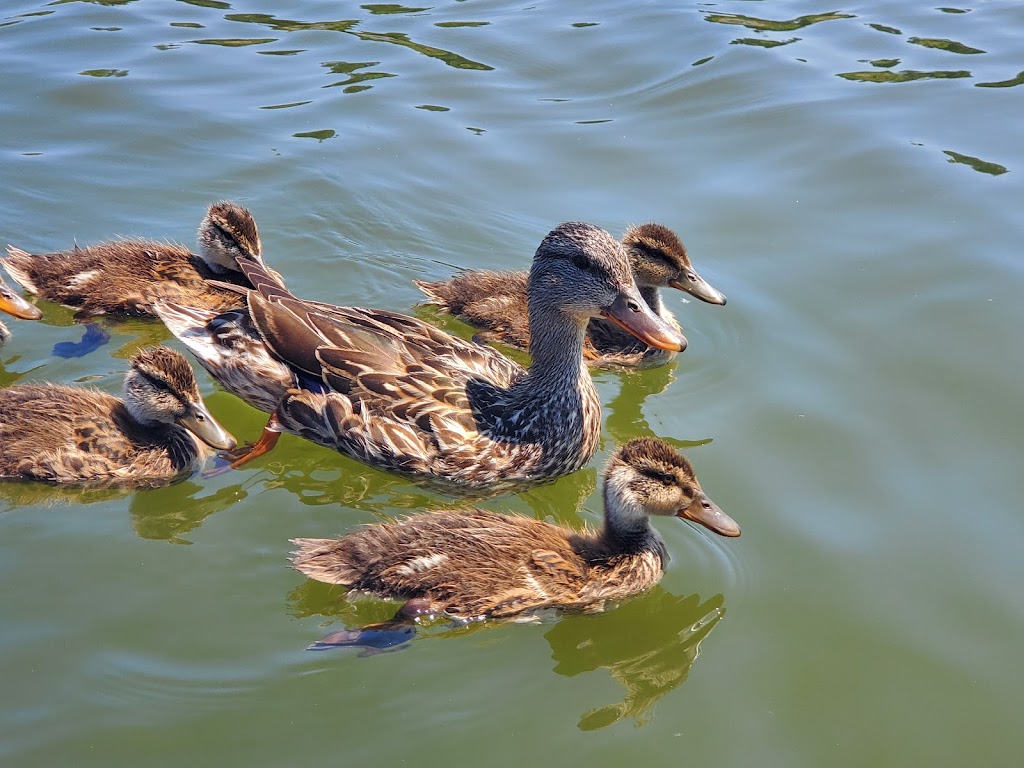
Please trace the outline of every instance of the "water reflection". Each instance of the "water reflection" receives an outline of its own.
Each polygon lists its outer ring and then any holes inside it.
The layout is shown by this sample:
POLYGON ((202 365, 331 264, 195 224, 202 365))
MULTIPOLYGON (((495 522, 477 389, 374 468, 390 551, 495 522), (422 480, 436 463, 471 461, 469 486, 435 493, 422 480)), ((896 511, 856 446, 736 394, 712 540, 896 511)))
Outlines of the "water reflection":
POLYGON ((224 510, 248 497, 248 491, 239 484, 218 489, 212 493, 208 493, 208 489, 189 480, 183 482, 160 489, 158 498, 154 495, 157 491, 139 491, 132 497, 129 507, 132 527, 140 538, 179 544, 191 544, 183 536, 201 525, 206 518, 215 513, 224 510))
POLYGON ((716 23, 736 25, 740 25, 751 29, 765 31, 794 31, 821 22, 842 19, 855 18, 855 15, 833 12, 829 13, 807 15, 788 20, 776 20, 764 19, 738 14, 732 14, 710 13, 705 15, 705 20, 716 23))
POLYGON ((949 150, 942 151, 950 158, 948 162, 967 165, 977 171, 983 173, 995 176, 1001 175, 1009 172, 1006 167, 993 162, 985 161, 979 158, 959 153, 949 150))
POLYGON ((247 497, 248 491, 240 485, 222 488, 210 493, 209 489, 189 479, 155 488, 144 488, 95 485, 52 485, 36 481, 4 479, 0 484, 0 513, 28 506, 47 508, 62 506, 83 506, 122 499, 130 497, 129 508, 132 528, 140 538, 182 544, 192 543, 182 536, 196 528, 209 516, 232 506, 247 497))
POLYGON ((724 597, 720 594, 702 602, 698 595, 677 597, 656 586, 651 592, 603 614, 566 617, 544 635, 551 647, 556 674, 568 676, 604 669, 625 689, 625 697, 621 702, 588 710, 579 718, 578 727, 582 730, 597 730, 629 717, 637 727, 649 724, 656 702, 684 681, 699 653, 699 645, 724 616, 724 597))
POLYGON ((997 88, 1012 87, 1020 85, 1024 85, 1024 71, 1018 73, 1015 77, 1007 80, 991 82, 976 83, 976 87, 997 88))
MULTIPOLYGON (((307 22, 278 18, 270 14, 229 14, 224 17, 230 21, 256 24, 269 27, 275 30, 288 32, 310 30, 335 31, 353 35, 363 41, 391 43, 414 51, 430 58, 436 59, 453 68, 469 70, 492 71, 493 67, 447 50, 415 42, 407 34, 396 32, 377 32, 363 31, 356 28, 360 23, 359 19, 313 22, 307 22)), ((387 8, 401 8, 398 6, 362 6, 374 13, 383 13, 378 9, 387 8)), ((417 8, 388 12, 392 13, 430 10, 417 8)))
POLYGON ((659 434, 650 427, 643 412, 643 407, 648 397, 664 392, 675 379, 675 373, 678 363, 673 362, 666 365, 640 370, 618 372, 621 382, 618 394, 605 406, 606 416, 605 428, 616 444, 621 444, 635 437, 659 437, 680 450, 710 443, 712 438, 703 438, 692 440, 682 440, 659 434))
MULTIPOLYGON (((597 614, 547 614, 561 618, 543 635, 549 644, 556 674, 571 677, 604 669, 625 689, 622 701, 586 710, 579 717, 578 728, 587 731, 603 728, 628 718, 638 727, 650 724, 657 701, 684 682, 699 654, 700 645, 725 615, 724 598, 720 593, 703 602, 699 595, 675 596, 658 585, 649 592, 597 614)), ((345 588, 307 580, 288 594, 289 614, 297 618, 330 617, 344 625, 310 646, 313 651, 341 647, 358 648, 359 657, 403 649, 418 634, 424 639, 457 638, 495 625, 495 621, 456 626, 440 619, 421 624, 395 615, 395 602, 366 599, 345 600, 345 588)))
POLYGON ((898 71, 885 70, 881 71, 865 71, 838 73, 838 76, 848 80, 883 83, 908 82, 925 79, 955 79, 971 77, 971 73, 965 70, 949 71, 926 71, 908 70, 898 71))
POLYGON ((959 42, 946 39, 930 38, 910 37, 907 42, 929 48, 938 49, 953 53, 962 54, 979 54, 986 52, 983 50, 971 47, 959 42))
POLYGON ((51 485, 35 481, 12 479, 3 479, 0 483, 0 513, 13 511, 25 506, 32 506, 48 508, 69 505, 82 505, 113 500, 126 497, 134 491, 129 488, 107 487, 88 487, 51 485))

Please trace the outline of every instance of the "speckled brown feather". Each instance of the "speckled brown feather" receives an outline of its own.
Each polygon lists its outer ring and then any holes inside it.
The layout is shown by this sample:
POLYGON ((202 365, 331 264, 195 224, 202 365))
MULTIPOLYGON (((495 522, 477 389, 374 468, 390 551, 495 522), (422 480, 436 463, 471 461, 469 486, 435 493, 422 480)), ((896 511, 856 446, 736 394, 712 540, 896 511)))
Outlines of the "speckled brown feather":
POLYGON ((225 387, 275 415, 279 427, 378 467, 406 473, 457 488, 494 490, 543 480, 580 469, 595 452, 600 432, 600 402, 590 376, 582 364, 582 338, 586 319, 627 294, 639 298, 623 251, 609 234, 594 226, 571 221, 551 231, 538 249, 533 267, 539 276, 534 311, 540 331, 535 336, 534 364, 529 372, 494 350, 451 336, 415 318, 384 310, 337 306, 297 299, 261 261, 243 257, 237 262, 255 289, 249 294, 247 318, 236 312, 190 324, 186 308, 157 308, 167 324, 225 387), (281 387, 280 370, 293 372, 293 384, 275 408, 268 408, 267 396, 281 387), (266 386, 255 380, 271 370, 266 386), (251 382, 245 382, 246 368, 252 368, 251 382))
POLYGON ((682 455, 660 441, 648 438, 629 442, 612 457, 605 472, 605 526, 599 531, 578 531, 529 518, 476 509, 430 512, 364 528, 337 539, 300 538, 292 540, 298 549, 292 555, 293 567, 310 578, 388 597, 428 599, 433 610, 464 620, 509 616, 546 607, 591 609, 649 588, 660 579, 668 558, 664 543, 647 519, 650 514, 675 515, 675 504, 687 504, 699 490, 692 468, 682 455))
MULTIPOLYGON (((104 392, 61 385, 44 384, 15 386, 0 391, 0 477, 18 477, 65 483, 154 484, 168 481, 185 473, 208 452, 183 427, 167 424, 141 424, 132 417, 122 400, 104 392)), ((195 377, 187 361, 176 351, 159 347, 140 352, 133 360, 133 366, 146 375, 163 383, 174 397, 192 401, 200 399, 195 377)))
POLYGON ((13 277, 30 293, 77 309, 86 316, 109 313, 152 317, 154 300, 163 300, 219 312, 244 305, 244 294, 210 283, 213 280, 250 287, 236 267, 229 269, 231 259, 228 254, 247 254, 260 259, 260 243, 255 223, 247 210, 233 203, 221 202, 210 207, 200 228, 199 241, 204 250, 221 249, 220 260, 227 263, 214 268, 202 257, 177 244, 134 239, 125 239, 88 247, 75 246, 72 250, 42 254, 32 254, 10 245, 4 264, 13 277))

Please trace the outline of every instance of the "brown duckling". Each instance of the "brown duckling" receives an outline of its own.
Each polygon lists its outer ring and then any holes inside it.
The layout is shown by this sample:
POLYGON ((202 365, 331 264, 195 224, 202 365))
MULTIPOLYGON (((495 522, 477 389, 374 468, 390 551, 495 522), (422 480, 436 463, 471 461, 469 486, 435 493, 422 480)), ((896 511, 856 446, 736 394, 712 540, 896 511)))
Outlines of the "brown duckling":
POLYGON ((104 392, 61 385, 21 385, 0 390, 0 478, 26 478, 66 483, 90 483, 145 484, 173 479, 191 469, 194 464, 208 454, 202 443, 226 451, 236 446, 235 440, 210 414, 201 397, 192 367, 180 352, 162 346, 139 351, 131 361, 131 368, 124 378, 124 401, 104 392))
MULTIPOLYGON (((42 311, 30 304, 21 296, 9 287, 0 275, 0 311, 19 319, 36 320, 42 317, 42 311)), ((0 345, 4 344, 11 338, 11 333, 4 323, 0 322, 0 345)))
MULTIPOLYGON (((497 272, 479 270, 464 272, 449 280, 435 282, 413 281, 428 297, 428 302, 483 330, 477 337, 486 341, 497 341, 526 350, 530 347, 530 331, 527 319, 526 272, 497 272)), ((679 325, 670 311, 663 305, 659 291, 660 287, 670 287, 685 291, 708 303, 724 305, 727 298, 695 272, 684 245, 670 228, 654 223, 628 227, 621 242, 628 255, 640 293, 653 311, 679 331, 679 325)), ((651 347, 603 319, 597 318, 590 321, 584 348, 584 358, 593 367, 635 367, 661 364, 671 359, 675 353, 651 347)))
POLYGON ((126 239, 54 253, 32 254, 9 245, 4 265, 17 282, 32 294, 78 309, 81 315, 118 314, 153 316, 152 304, 157 298, 220 312, 242 306, 245 298, 237 292, 209 283, 212 279, 251 288, 238 268, 237 259, 243 255, 260 260, 261 245, 256 225, 249 211, 238 204, 225 201, 211 205, 202 220, 198 232, 199 255, 194 254, 182 245, 134 239, 126 239))
POLYGON ((706 496, 686 458, 661 440, 641 437, 626 443, 610 459, 604 473, 605 524, 599 531, 575 530, 528 518, 482 510, 438 511, 371 526, 336 539, 293 539, 298 548, 292 555, 293 567, 310 578, 386 597, 396 597, 414 601, 415 611, 443 614, 465 621, 508 616, 549 607, 600 611, 605 601, 623 598, 648 589, 660 580, 669 556, 663 540, 648 520, 651 515, 684 517, 724 536, 740 536, 740 527, 706 496))

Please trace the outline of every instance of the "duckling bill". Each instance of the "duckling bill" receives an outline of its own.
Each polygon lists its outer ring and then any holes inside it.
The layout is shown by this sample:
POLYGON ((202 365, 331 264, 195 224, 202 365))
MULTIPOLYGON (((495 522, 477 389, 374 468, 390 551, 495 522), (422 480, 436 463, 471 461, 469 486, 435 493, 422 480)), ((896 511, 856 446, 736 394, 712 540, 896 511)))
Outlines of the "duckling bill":
MULTIPOLYGON (((42 311, 28 302, 5 283, 2 277, 0 277, 0 311, 18 319, 37 320, 42 317, 42 311)), ((10 332, 4 324, 0 321, 0 344, 5 343, 10 337, 10 332)))
POLYGON ((0 390, 0 477, 33 479, 59 483, 86 483, 145 484, 170 480, 185 473, 210 452, 205 447, 228 451, 237 445, 233 437, 212 417, 203 401, 191 366, 179 352, 162 346, 137 352, 125 377, 123 400, 99 391, 60 385, 21 385, 0 390))
POLYGON ((648 519, 654 515, 686 518, 722 536, 739 537, 741 528, 706 495, 686 457, 656 438, 638 438, 623 445, 610 459, 604 473, 604 526, 598 531, 576 530, 525 517, 480 510, 438 511, 371 526, 336 539, 293 539, 297 549, 292 555, 292 567, 310 578, 383 597, 409 600, 415 615, 427 612, 465 621, 509 617, 546 608, 592 611, 602 609, 606 601, 621 599, 644 591, 659 582, 668 560, 667 545, 648 519))

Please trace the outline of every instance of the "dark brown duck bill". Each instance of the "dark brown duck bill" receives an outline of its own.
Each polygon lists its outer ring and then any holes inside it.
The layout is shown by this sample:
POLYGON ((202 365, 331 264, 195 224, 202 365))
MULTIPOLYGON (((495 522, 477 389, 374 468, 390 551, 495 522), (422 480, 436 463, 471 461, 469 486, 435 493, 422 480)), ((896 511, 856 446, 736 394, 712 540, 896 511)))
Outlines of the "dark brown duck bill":
POLYGON ((679 278, 671 280, 668 285, 673 288, 684 291, 705 302, 718 305, 725 305, 727 301, 726 296, 712 286, 708 282, 695 272, 691 272, 683 275, 679 278))
POLYGON ((689 506, 679 511, 676 516, 690 520, 699 524, 720 535, 728 537, 738 537, 741 533, 740 528, 736 522, 719 508, 706 494, 700 491, 689 506))
POLYGON ((215 420, 203 404, 193 403, 190 407, 188 413, 178 419, 180 425, 205 443, 213 448, 221 450, 232 450, 238 445, 234 437, 215 420))
POLYGON ((621 292, 611 305, 602 310, 600 315, 632 334, 649 346, 668 351, 680 352, 686 349, 687 341, 683 335, 651 311, 647 305, 639 296, 632 298, 621 292))
POLYGON ((35 306, 29 303, 21 296, 4 285, 0 284, 0 311, 19 319, 30 320, 39 320, 42 316, 42 311, 35 306))

